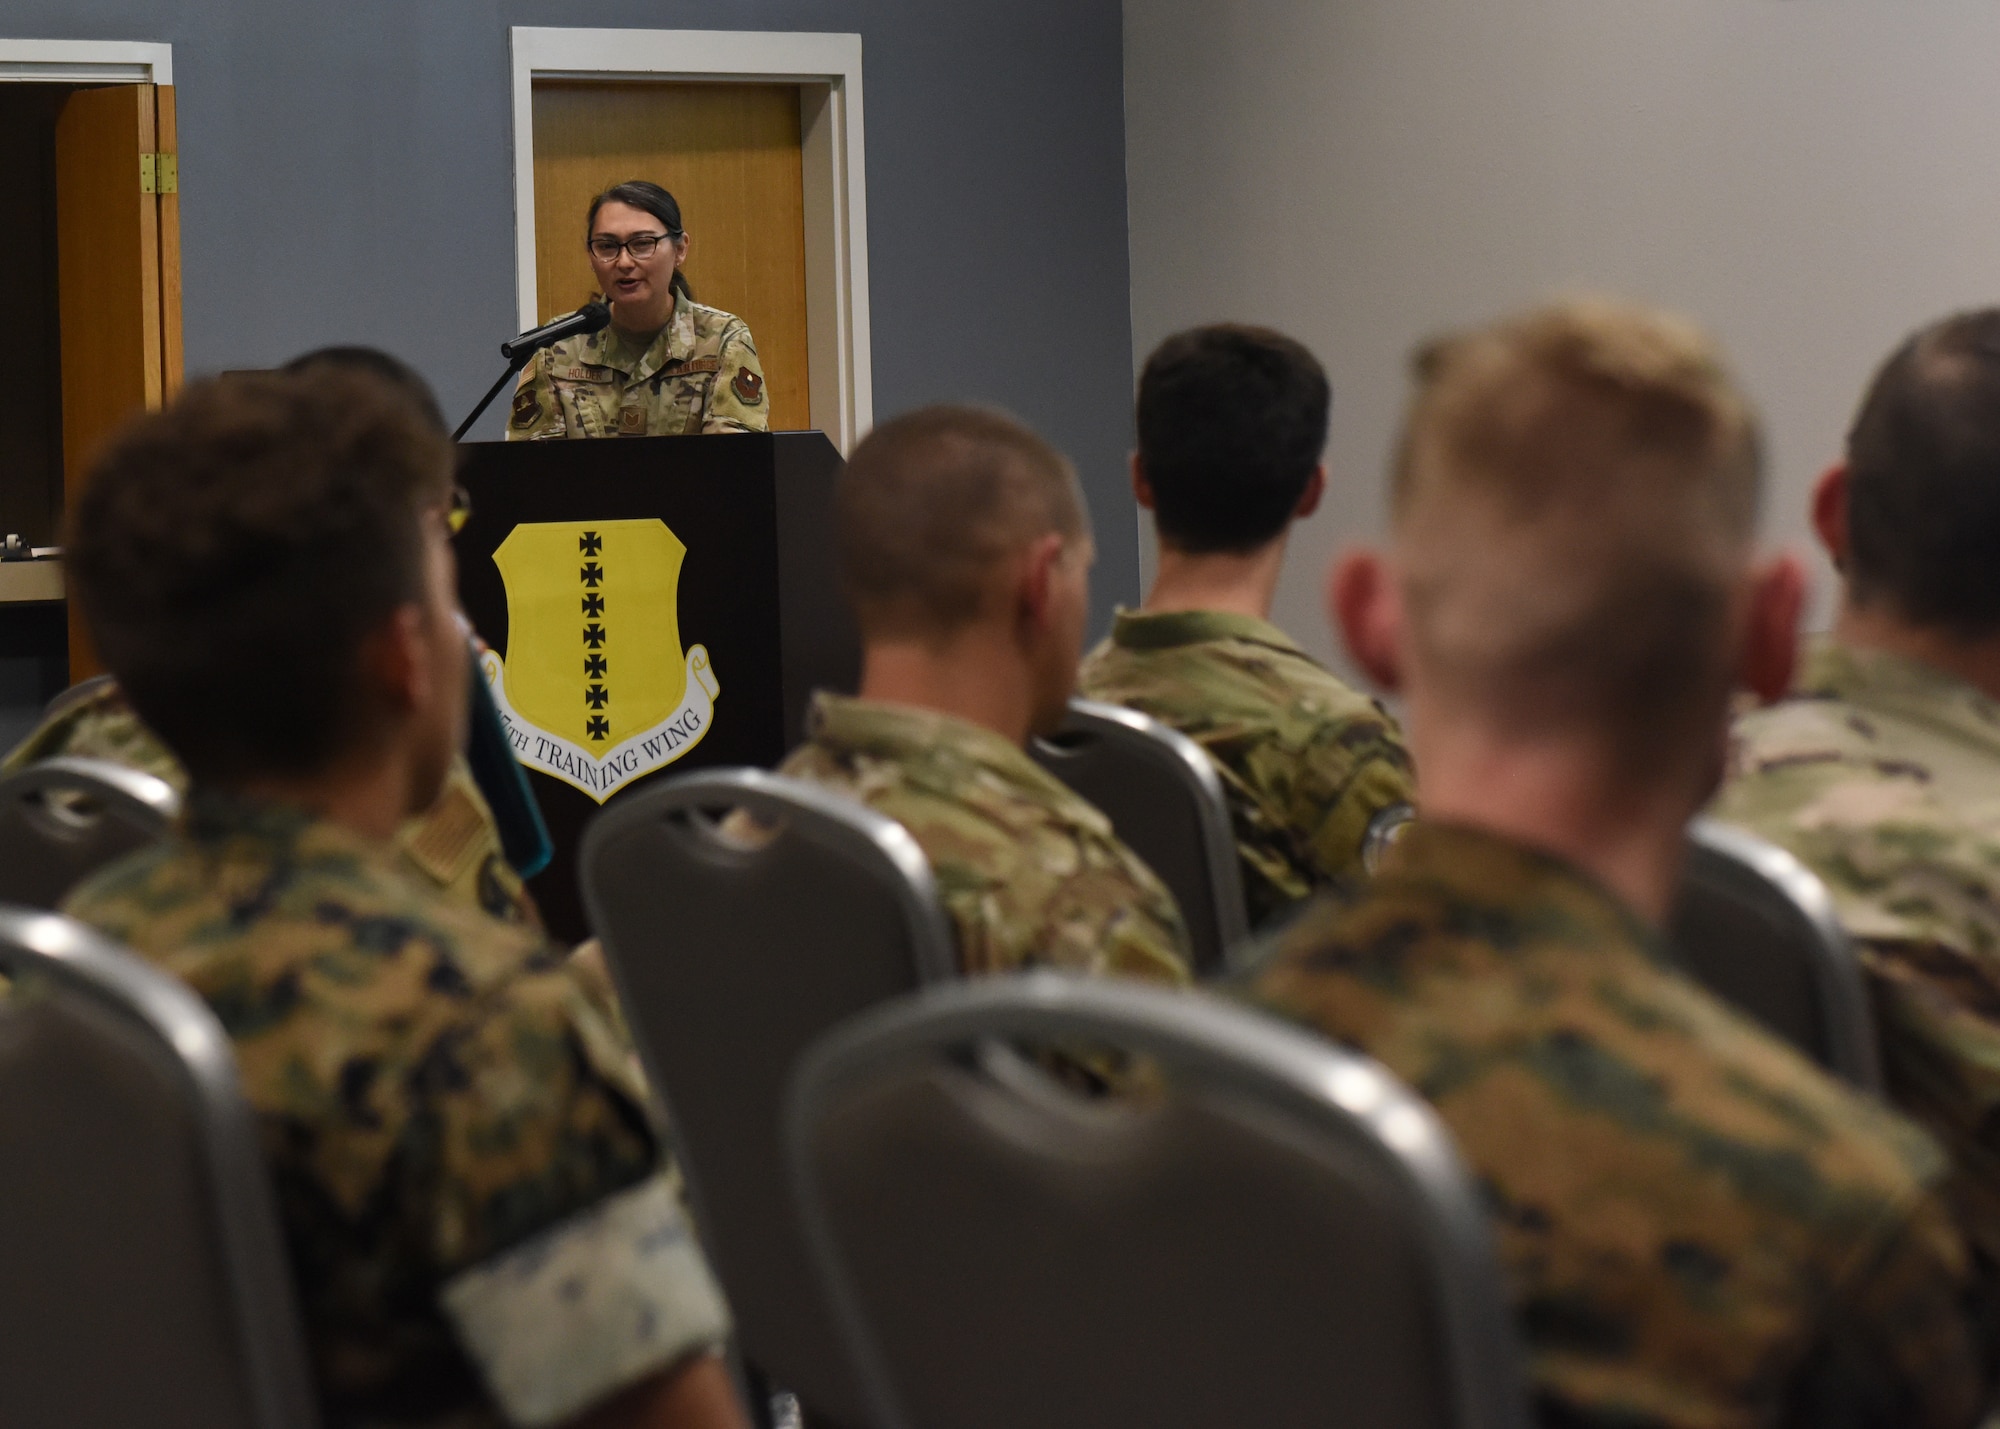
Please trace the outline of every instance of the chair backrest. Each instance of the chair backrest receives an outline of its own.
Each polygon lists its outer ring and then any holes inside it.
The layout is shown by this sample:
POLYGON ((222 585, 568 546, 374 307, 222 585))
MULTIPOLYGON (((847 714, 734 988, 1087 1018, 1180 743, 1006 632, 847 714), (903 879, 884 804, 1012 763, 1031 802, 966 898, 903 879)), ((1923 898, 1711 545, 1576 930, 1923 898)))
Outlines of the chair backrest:
POLYGON ((1114 705, 1074 699, 1060 731, 1030 744, 1034 760, 1108 817, 1118 837, 1155 872, 1177 900, 1189 932, 1196 974, 1213 975, 1223 969, 1227 952, 1248 938, 1248 916, 1226 793, 1212 762, 1195 741, 1147 715, 1114 705))
POLYGON ((1881 1077, 1872 1005, 1863 970, 1836 916, 1830 896, 1819 879, 1786 850, 1733 827, 1703 818, 1691 826, 1686 869, 1668 924, 1669 942, 1691 975, 1716 994, 1790 1042, 1825 1068, 1866 1091, 1880 1091, 1881 1077))
POLYGON ((102 691, 115 684, 117 678, 108 672, 95 675, 71 685, 59 692, 48 701, 43 712, 44 721, 51 720, 79 704, 93 698, 102 691))
POLYGON ((581 861, 584 900, 623 995, 627 1015, 671 1122, 713 1266, 732 1305, 742 1352, 762 1373, 827 1415, 859 1421, 860 1397, 813 1273, 784 1168, 781 1119, 785 1086, 799 1052, 826 1030, 858 1012, 927 982, 957 975, 955 945, 922 851, 902 826, 848 799, 808 784, 752 769, 689 774, 626 798, 593 821, 585 836, 581 861))
POLYGON ((787 1120, 792 1166, 818 1254, 881 1429, 1082 1429, 1120 1423, 1162 1429, 1344 1425, 1344 1429, 1518 1429, 1527 1423, 1518 1346, 1480 1197, 1432 1111, 1373 1062, 1251 1011, 1199 994, 1041 974, 937 988, 861 1017, 814 1047, 800 1067, 787 1120), (1160 1068, 1161 1094, 1130 1102, 1083 1099, 1000 1047, 1081 1044, 1132 1048, 1160 1068))
POLYGON ((179 811, 180 799, 171 786, 155 776, 104 760, 61 757, 27 766, 0 780, 0 903, 53 910, 72 888, 98 869, 163 837, 179 811))
POLYGON ((141 1424, 157 1429, 299 1429, 317 1418, 275 1201, 252 1114, 240 1093, 229 1039, 205 1004, 184 986, 71 920, 30 910, 0 909, 0 1038, 0 1422, 12 1429, 100 1429, 141 1424))

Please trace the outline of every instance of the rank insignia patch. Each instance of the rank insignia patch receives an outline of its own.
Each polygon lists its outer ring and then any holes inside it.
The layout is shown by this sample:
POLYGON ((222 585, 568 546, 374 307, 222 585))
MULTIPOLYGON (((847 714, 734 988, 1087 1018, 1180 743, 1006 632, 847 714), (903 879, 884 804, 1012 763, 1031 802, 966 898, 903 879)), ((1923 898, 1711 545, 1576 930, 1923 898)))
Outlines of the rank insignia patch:
POLYGON ((677 587, 686 548, 661 520, 518 524, 492 556, 505 584, 509 614, 506 657, 488 650, 481 665, 520 762, 570 783, 601 803, 624 784, 676 761, 706 735, 720 688, 703 645, 681 648, 677 617, 677 587))
POLYGON ((747 405, 753 406, 759 404, 762 399, 763 378, 748 367, 740 367, 732 382, 732 387, 738 397, 747 405))

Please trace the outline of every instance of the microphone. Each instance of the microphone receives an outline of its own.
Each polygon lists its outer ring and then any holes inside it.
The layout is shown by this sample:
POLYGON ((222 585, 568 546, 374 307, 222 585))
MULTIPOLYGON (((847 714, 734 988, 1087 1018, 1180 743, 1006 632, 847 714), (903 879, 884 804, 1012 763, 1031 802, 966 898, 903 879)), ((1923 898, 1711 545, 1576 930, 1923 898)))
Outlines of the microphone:
POLYGON ((503 357, 518 367, 533 353, 572 336, 598 332, 610 323, 610 310, 605 302, 597 299, 572 313, 525 332, 499 346, 503 357))

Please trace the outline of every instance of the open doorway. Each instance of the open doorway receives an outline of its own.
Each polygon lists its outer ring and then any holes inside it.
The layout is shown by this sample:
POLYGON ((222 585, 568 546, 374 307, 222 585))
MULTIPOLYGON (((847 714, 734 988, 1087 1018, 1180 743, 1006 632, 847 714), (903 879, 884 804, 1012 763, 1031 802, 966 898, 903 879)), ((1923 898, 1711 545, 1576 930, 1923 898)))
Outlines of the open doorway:
POLYGON ((134 412, 162 404, 182 383, 177 125, 168 50, 166 46, 0 40, 0 154, 10 178, 10 202, 0 209, 0 317, 15 339, 0 349, 0 389, 9 393, 10 415, 0 426, 0 532, 42 559, 0 561, 0 749, 31 727, 43 701, 69 682, 95 672, 96 662, 79 624, 65 608, 60 559, 54 555, 68 501, 99 444, 134 412))

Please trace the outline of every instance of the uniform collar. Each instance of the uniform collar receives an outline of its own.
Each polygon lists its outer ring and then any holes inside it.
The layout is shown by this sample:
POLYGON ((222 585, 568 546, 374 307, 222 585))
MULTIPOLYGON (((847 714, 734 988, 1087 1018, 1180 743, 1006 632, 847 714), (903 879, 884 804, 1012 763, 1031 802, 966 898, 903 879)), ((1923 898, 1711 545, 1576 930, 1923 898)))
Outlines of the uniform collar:
POLYGON ((934 784, 941 795, 962 796, 965 775, 976 772, 994 778, 1044 804, 1076 805, 1078 819, 1109 833, 1109 821, 1028 757, 1027 753, 996 732, 955 716, 909 706, 837 695, 822 691, 815 695, 809 720, 813 741, 831 752, 871 755, 897 761, 915 782, 934 784))
POLYGON ((212 848, 248 844, 276 853, 309 844, 315 851, 340 851, 363 857, 376 857, 381 851, 375 843, 359 833, 293 805, 249 797, 210 786, 195 785, 187 796, 181 828, 185 837, 195 845, 212 848))
POLYGON ((1863 710, 1920 724, 1994 754, 2000 754, 2000 705, 1966 682, 1926 664, 1896 654, 1846 645, 1823 637, 1809 644, 1798 687, 1801 694, 1840 699, 1863 710))
POLYGON ((610 329, 585 339, 585 354, 592 364, 622 373, 629 383, 643 381, 662 369, 687 358, 694 348, 696 335, 692 302, 676 289, 674 293, 674 306, 669 318, 642 353, 636 365, 629 370, 612 362, 610 329))
POLYGON ((1116 613, 1111 638, 1115 645, 1133 651, 1157 650, 1212 641, 1237 640, 1263 645, 1288 653, 1303 655, 1303 650, 1286 633, 1265 619, 1232 612, 1197 610, 1152 613, 1141 610, 1121 610, 1116 613))
POLYGON ((1475 918, 1479 909, 1505 910, 1505 920, 1492 920, 1495 927, 1508 924, 1529 930, 1537 941, 1589 947, 1624 946, 1665 967, 1676 966, 1659 933, 1599 880, 1563 858, 1487 830, 1466 825, 1428 822, 1420 818, 1408 826, 1386 852, 1376 876, 1380 882, 1416 883, 1440 889, 1475 918))

